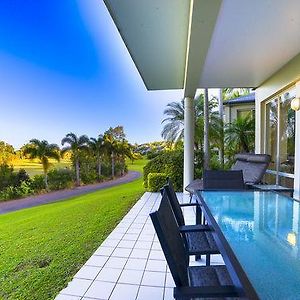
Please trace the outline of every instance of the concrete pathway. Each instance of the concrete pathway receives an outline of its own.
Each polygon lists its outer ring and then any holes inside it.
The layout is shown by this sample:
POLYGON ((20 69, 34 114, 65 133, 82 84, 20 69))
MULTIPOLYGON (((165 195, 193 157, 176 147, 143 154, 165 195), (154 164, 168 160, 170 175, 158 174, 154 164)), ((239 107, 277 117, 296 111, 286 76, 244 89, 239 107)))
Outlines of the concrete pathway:
POLYGON ((75 196, 80 195, 107 188, 130 182, 139 178, 142 175, 136 171, 129 171, 125 176, 112 180, 96 184, 87 185, 78 187, 71 189, 52 192, 40 195, 32 196, 21 199, 0 202, 0 214, 6 214, 4 213, 20 210, 26 208, 32 207, 56 201, 63 200, 75 196))

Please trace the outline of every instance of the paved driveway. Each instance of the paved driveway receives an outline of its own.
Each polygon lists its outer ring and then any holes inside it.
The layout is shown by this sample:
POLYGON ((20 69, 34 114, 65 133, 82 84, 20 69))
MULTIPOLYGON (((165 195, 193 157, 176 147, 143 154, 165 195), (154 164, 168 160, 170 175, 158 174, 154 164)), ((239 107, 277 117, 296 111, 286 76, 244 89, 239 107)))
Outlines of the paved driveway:
POLYGON ((0 202, 0 214, 3 214, 9 212, 15 211, 26 208, 37 206, 43 204, 57 201, 66 199, 75 196, 84 194, 114 186, 130 182, 140 177, 142 175, 136 171, 129 171, 125 176, 112 180, 96 184, 87 185, 78 187, 71 189, 52 192, 46 194, 33 196, 21 199, 0 202))

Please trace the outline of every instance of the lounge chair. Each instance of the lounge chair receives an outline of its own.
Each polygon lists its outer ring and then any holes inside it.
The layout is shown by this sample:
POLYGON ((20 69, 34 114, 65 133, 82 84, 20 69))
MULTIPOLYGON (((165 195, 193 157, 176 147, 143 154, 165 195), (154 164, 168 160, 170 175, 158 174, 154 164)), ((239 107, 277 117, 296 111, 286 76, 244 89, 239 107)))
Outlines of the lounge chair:
MULTIPOLYGON (((262 179, 266 171, 271 159, 271 156, 266 154, 252 154, 246 153, 248 154, 237 154, 235 157, 236 163, 232 166, 231 170, 242 170, 244 183, 248 187, 252 185, 262 183, 262 179)), ((185 190, 189 192, 192 197, 196 190, 200 190, 204 188, 202 179, 196 179, 189 184, 189 185, 185 187, 185 190)))
POLYGON ((168 265, 176 286, 174 289, 174 297, 176 300, 200 298, 217 298, 238 297, 238 293, 236 288, 233 284, 230 276, 225 265, 203 266, 189 266, 189 254, 186 250, 175 218, 170 205, 169 201, 166 201, 166 193, 164 193, 159 209, 155 212, 151 213, 150 216, 162 248, 168 265))
MULTIPOLYGON (((173 213, 176 223, 184 241, 186 247, 189 255, 196 255, 197 259, 201 258, 201 254, 206 256, 206 265, 210 265, 210 256, 214 254, 219 254, 220 252, 211 233, 212 229, 210 226, 198 224, 199 225, 185 225, 184 217, 182 212, 181 207, 178 201, 175 193, 172 186, 171 181, 169 181, 162 191, 162 201, 168 201, 173 213)), ((183 205, 186 206, 191 206, 189 205, 183 205)))

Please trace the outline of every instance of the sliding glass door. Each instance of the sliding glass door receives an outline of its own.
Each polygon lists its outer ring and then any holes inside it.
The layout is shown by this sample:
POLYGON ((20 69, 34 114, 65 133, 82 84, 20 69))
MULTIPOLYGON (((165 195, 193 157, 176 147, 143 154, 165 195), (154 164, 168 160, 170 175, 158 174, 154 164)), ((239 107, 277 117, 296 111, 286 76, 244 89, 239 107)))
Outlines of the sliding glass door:
POLYGON ((295 143, 295 112, 291 108, 291 102, 295 95, 295 89, 292 89, 265 103, 265 153, 271 154, 271 161, 266 179, 267 182, 271 184, 279 184, 284 186, 293 187, 294 169, 295 143))

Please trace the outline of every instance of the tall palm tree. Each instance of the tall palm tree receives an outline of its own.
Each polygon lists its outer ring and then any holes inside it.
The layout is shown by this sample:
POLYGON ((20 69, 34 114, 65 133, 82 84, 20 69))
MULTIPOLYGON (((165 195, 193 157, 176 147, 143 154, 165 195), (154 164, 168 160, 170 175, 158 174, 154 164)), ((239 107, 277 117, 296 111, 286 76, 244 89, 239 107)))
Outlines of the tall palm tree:
POLYGON ((77 136, 77 135, 71 132, 72 133, 69 133, 63 138, 61 142, 62 146, 66 145, 64 144, 68 144, 70 145, 64 147, 61 151, 62 156, 63 155, 67 152, 71 152, 73 160, 74 160, 76 175, 76 183, 79 187, 80 183, 80 154, 83 150, 87 150, 88 148, 89 139, 86 135, 82 135, 78 137, 77 136))
POLYGON ((183 139, 184 117, 184 100, 179 101, 181 102, 173 102, 169 103, 163 113, 167 116, 166 118, 162 120, 162 124, 164 124, 164 126, 161 134, 164 139, 175 143, 183 139))
POLYGON ((96 159, 97 168, 98 176, 98 180, 100 180, 102 171, 102 159, 104 155, 105 149, 104 139, 103 135, 99 134, 98 138, 90 138, 89 145, 90 148, 93 154, 95 155, 96 159))
POLYGON ((48 189, 48 172, 51 165, 48 158, 52 158, 58 161, 60 160, 59 148, 57 144, 49 144, 48 141, 44 140, 41 141, 37 139, 31 139, 29 144, 23 151, 24 154, 29 156, 30 159, 34 159, 38 158, 43 168, 45 184, 46 189, 48 189))
MULTIPOLYGON (((179 102, 173 102, 169 103, 163 113, 168 117, 162 120, 162 124, 164 124, 161 134, 164 139, 173 143, 178 143, 176 142, 182 141, 184 132, 184 99, 179 102)), ((203 122, 204 98, 204 94, 200 94, 194 101, 195 119, 195 149, 203 149, 203 122)), ((210 120, 212 123, 217 113, 212 110, 216 107, 216 99, 212 99, 214 100, 209 102, 209 110, 210 120)))
POLYGON ((115 175, 115 161, 116 157, 117 145, 118 141, 116 140, 114 136, 111 132, 108 131, 104 133, 104 146, 108 154, 110 155, 111 159, 111 173, 112 179, 115 175))
POLYGON ((225 132, 225 142, 227 142, 229 147, 233 148, 237 152, 249 152, 254 149, 255 131, 255 122, 251 115, 247 115, 246 117, 240 117, 235 120, 226 127, 225 132))

